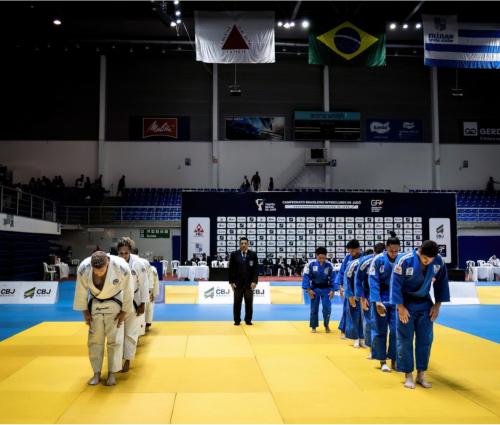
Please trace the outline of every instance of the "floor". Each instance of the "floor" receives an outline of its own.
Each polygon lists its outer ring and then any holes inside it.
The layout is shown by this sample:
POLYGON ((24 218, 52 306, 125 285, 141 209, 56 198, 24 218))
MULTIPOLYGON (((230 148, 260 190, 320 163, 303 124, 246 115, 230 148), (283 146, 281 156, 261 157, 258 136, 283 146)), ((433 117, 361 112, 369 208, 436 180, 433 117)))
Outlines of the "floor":
MULTIPOLYGON (((404 390, 400 373, 382 373, 377 368, 377 362, 367 360, 367 349, 354 349, 349 341, 340 339, 335 322, 333 334, 310 334, 307 321, 309 305, 296 301, 300 289, 295 282, 272 283, 282 291, 273 301, 279 304, 255 306, 255 326, 232 326, 230 306, 201 306, 192 298, 189 303, 156 305, 155 322, 150 333, 141 338, 137 357, 130 372, 119 376, 115 387, 85 385, 91 373, 86 350, 87 329, 80 314, 71 310, 74 282, 62 284, 58 303, 54 306, 0 306, 0 412, 0 423, 500 423, 500 305, 494 303, 500 295, 498 283, 478 287, 481 306, 444 306, 436 328, 429 377, 434 386, 431 390, 404 390)), ((191 284, 180 282, 167 286, 167 303, 172 300, 171 288, 176 288, 181 297, 193 293, 191 284), (183 295, 181 288, 191 288, 183 295)), ((339 320, 341 309, 337 298, 333 306, 333 320, 339 320)))

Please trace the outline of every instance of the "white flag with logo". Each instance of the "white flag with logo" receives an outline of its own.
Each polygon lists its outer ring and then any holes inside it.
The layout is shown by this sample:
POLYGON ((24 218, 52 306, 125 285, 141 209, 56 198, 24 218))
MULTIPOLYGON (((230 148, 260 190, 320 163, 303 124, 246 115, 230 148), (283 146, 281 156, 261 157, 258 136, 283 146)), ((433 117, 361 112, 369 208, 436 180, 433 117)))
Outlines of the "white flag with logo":
POLYGON ((195 11, 195 30, 196 60, 207 63, 275 63, 275 55, 274 11, 255 12, 211 12, 195 11))

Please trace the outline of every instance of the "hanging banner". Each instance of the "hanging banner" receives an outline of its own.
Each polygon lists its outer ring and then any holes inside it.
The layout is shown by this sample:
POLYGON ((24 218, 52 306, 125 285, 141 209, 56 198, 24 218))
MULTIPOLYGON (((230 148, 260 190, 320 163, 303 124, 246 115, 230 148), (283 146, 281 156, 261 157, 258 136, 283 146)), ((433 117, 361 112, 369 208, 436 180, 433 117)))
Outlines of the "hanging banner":
POLYGON ((368 119, 366 122, 366 141, 371 142, 422 142, 423 138, 422 121, 417 119, 408 119, 404 120, 400 119, 368 119))
POLYGON ((268 117, 246 116, 233 116, 225 118, 225 130, 226 140, 268 140, 277 141, 285 139, 285 117, 268 117))
POLYGON ((135 116, 130 118, 130 140, 156 141, 190 141, 190 117, 184 116, 160 116, 135 116))
POLYGON ((256 12, 248 11, 228 12, 213 12, 195 11, 195 32, 196 60, 207 63, 275 63, 275 51, 274 12, 270 11, 256 12))

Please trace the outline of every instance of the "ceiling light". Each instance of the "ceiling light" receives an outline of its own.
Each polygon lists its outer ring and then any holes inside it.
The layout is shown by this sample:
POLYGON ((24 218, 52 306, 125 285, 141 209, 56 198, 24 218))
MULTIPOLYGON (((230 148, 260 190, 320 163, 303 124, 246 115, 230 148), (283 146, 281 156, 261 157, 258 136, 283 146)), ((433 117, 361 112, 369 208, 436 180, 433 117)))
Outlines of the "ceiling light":
POLYGON ((303 20, 301 26, 302 24, 302 28, 306 29, 309 28, 310 24, 308 20, 303 20))
POLYGON ((390 27, 391 30, 395 30, 397 26, 396 23, 392 23, 391 22, 390 27))
POLYGON ((53 20, 53 24, 56 26, 60 26, 62 23, 62 21, 61 20, 56 18, 56 19, 53 20))

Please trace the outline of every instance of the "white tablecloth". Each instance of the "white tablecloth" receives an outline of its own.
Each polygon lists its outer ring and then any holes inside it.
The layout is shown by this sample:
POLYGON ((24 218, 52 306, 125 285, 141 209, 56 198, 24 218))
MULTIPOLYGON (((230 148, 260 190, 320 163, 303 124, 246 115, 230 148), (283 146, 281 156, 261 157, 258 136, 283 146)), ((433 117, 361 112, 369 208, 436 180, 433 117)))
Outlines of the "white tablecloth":
POLYGON ((188 278, 192 281, 196 279, 204 279, 208 280, 209 276, 209 266, 179 266, 177 272, 177 276, 179 279, 184 278, 188 278))
POLYGON ((472 280, 475 281, 481 280, 482 281, 486 280, 487 281, 492 281, 500 278, 500 267, 490 266, 482 266, 478 267, 472 267, 472 280))
POLYGON ((53 265, 58 269, 60 279, 67 278, 69 277, 69 265, 65 263, 57 263, 53 265))

